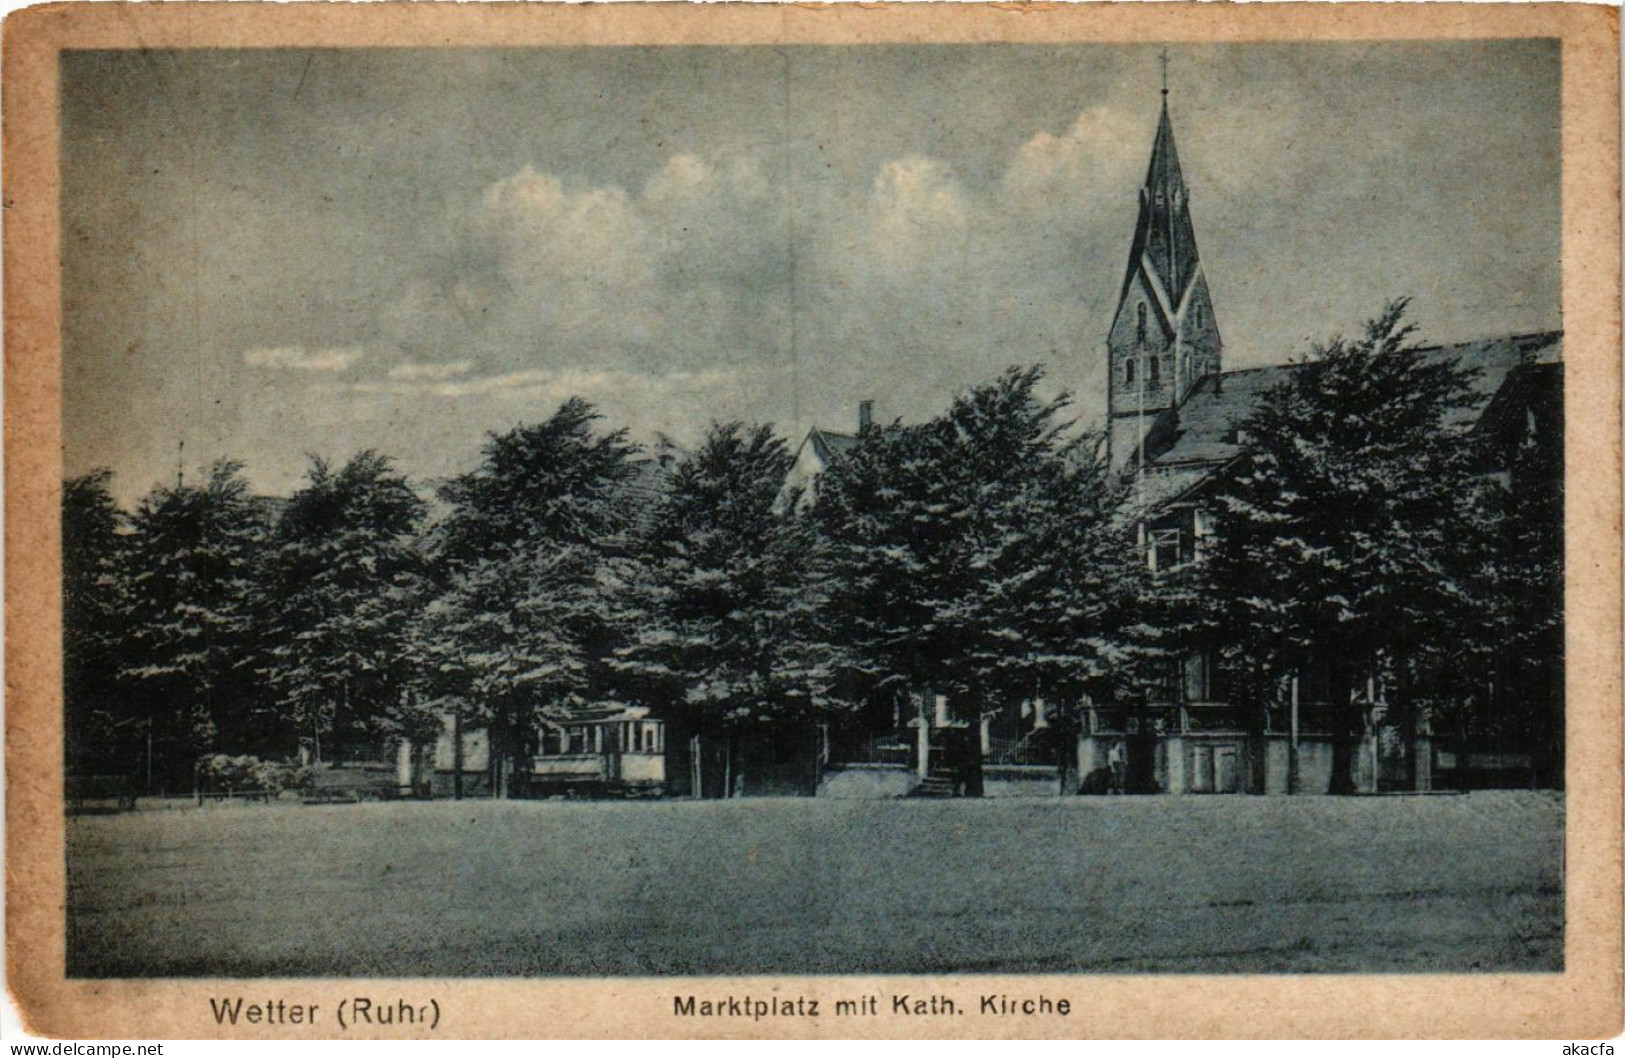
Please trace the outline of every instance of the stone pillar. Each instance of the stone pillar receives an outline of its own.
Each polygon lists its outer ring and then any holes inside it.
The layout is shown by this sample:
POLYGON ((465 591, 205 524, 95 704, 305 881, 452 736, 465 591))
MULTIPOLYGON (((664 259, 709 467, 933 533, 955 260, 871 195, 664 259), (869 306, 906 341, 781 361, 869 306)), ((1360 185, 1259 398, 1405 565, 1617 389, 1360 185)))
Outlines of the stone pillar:
POLYGON ((1185 739, 1176 735, 1165 738, 1166 758, 1167 794, 1184 794, 1188 792, 1186 749, 1185 739))
POLYGON ((1429 792, 1433 789, 1432 776, 1433 758, 1431 736, 1425 730, 1417 734, 1412 744, 1414 779, 1414 787, 1417 792, 1429 792))
POLYGON ((930 769, 930 726, 926 718, 922 716, 916 720, 917 755, 917 775, 922 780, 928 777, 930 769))
POLYGON ((413 782, 413 754, 414 748, 411 741, 403 738, 398 744, 397 751, 396 771, 398 791, 402 797, 411 796, 415 793, 413 782))
POLYGON ((1080 734, 1077 739, 1078 776, 1080 783, 1105 763, 1101 754, 1097 738, 1091 734, 1080 734))
POLYGON ((1275 795, 1291 793, 1292 749, 1289 738, 1271 737, 1265 736, 1263 740, 1265 756, 1265 793, 1275 795))

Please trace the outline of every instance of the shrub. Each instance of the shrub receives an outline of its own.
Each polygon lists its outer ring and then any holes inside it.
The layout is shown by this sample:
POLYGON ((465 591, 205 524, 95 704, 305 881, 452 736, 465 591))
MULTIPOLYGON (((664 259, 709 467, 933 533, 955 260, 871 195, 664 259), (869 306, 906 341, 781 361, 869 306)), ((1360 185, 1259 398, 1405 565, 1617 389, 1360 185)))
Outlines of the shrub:
POLYGON ((311 768, 291 762, 262 760, 252 755, 234 756, 216 754, 203 761, 203 780, 208 791, 226 793, 256 791, 280 792, 285 789, 296 789, 309 785, 311 778, 311 768))

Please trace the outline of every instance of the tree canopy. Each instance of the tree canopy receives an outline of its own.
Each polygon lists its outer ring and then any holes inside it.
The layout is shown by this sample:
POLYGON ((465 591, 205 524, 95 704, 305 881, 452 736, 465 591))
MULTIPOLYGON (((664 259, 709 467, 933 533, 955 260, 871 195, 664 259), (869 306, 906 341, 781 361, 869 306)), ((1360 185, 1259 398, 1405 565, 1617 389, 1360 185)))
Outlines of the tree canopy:
POLYGON ((267 635, 261 665, 287 730, 319 759, 342 759, 348 752, 369 750, 381 737, 426 729, 425 718, 409 706, 411 621, 429 593, 424 564, 416 539, 427 507, 385 456, 364 450, 336 470, 326 460, 312 456, 305 485, 290 497, 276 528, 268 558, 264 612, 267 635))
POLYGON ((587 401, 571 397, 548 420, 488 437, 480 466, 444 484, 439 497, 450 509, 428 537, 439 592, 424 612, 416 637, 426 698, 446 702, 489 730, 499 754, 523 764, 535 751, 540 724, 564 719, 604 699, 612 681, 608 660, 620 633, 615 620, 616 559, 625 555, 636 502, 628 487, 636 450, 619 430, 601 435, 593 429, 600 416, 587 401))
MULTIPOLYGON (((1249 445, 1241 466, 1220 491, 1220 528, 1209 569, 1213 605, 1233 634, 1232 646, 1263 666, 1287 673, 1316 660, 1328 666, 1338 745, 1344 754, 1358 720, 1349 704, 1355 687, 1371 674, 1388 675, 1391 700, 1400 710, 1408 706, 1425 645, 1460 633, 1484 600, 1473 591, 1473 570, 1484 558, 1471 533, 1479 489, 1470 436, 1449 424, 1451 413, 1471 400, 1471 374, 1452 360, 1431 358, 1411 340, 1414 328, 1404 320, 1406 301, 1388 304, 1357 340, 1338 339, 1317 349, 1284 381, 1271 389, 1244 426, 1249 445)), ((1339 763, 1333 782, 1347 784, 1347 768, 1339 763)))
POLYGON ((1078 689, 1104 674, 1111 658, 1128 560, 1110 522, 1115 500, 1096 437, 1075 434, 1063 415, 1069 396, 1040 397, 1041 367, 1012 368, 995 381, 960 395, 945 414, 921 424, 873 427, 825 473, 811 517, 823 540, 822 567, 835 656, 841 659, 846 694, 857 698, 931 687, 967 702, 991 702, 1078 689))

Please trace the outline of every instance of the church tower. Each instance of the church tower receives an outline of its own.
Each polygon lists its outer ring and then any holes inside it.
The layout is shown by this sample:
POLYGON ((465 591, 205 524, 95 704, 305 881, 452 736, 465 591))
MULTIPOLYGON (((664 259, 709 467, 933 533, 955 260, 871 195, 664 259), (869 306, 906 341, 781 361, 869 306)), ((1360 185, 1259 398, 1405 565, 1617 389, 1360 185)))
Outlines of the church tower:
POLYGON ((1202 378, 1219 373, 1222 345, 1199 255, 1169 114, 1166 63, 1164 55, 1161 113, 1146 178, 1139 194, 1139 213, 1127 270, 1107 340, 1109 379, 1108 391, 1109 457, 1112 467, 1121 467, 1134 458, 1157 416, 1177 406, 1202 378))

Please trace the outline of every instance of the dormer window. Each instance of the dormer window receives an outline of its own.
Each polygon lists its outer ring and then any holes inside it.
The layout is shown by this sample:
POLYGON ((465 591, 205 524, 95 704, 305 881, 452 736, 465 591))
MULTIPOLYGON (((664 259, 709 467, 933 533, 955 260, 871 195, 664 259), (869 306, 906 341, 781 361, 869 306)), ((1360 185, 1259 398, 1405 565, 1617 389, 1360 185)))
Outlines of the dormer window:
POLYGON ((1138 304, 1137 323, 1137 341, 1141 344, 1145 344, 1147 337, 1147 306, 1143 303, 1138 304))

